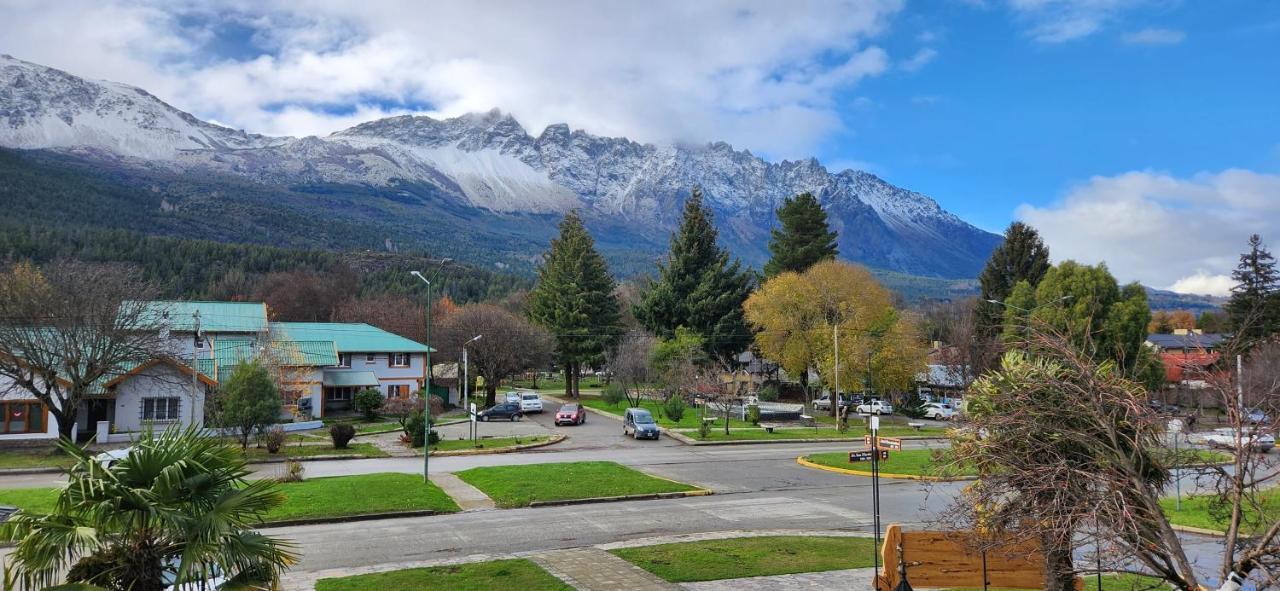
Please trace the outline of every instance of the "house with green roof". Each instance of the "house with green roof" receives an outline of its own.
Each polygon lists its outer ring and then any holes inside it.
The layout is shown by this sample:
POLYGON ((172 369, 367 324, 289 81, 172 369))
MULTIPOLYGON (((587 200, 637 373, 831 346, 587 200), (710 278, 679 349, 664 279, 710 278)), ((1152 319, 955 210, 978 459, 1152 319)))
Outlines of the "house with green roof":
MULTIPOLYGON (((79 434, 97 435, 100 441, 120 439, 149 425, 159 427, 171 424, 203 424, 205 404, 239 363, 256 358, 265 361, 277 376, 284 403, 282 418, 316 418, 349 411, 355 391, 372 388, 389 398, 408 398, 421 390, 426 380, 428 346, 364 323, 271 322, 268 307, 263 302, 148 301, 150 324, 169 339, 171 354, 159 359, 124 367, 97 385, 95 395, 81 406, 77 422, 79 434)), ((0 439, 56 438, 57 426, 38 402, 19 396, 0 399, 0 418, 7 421, 0 430, 0 439)))

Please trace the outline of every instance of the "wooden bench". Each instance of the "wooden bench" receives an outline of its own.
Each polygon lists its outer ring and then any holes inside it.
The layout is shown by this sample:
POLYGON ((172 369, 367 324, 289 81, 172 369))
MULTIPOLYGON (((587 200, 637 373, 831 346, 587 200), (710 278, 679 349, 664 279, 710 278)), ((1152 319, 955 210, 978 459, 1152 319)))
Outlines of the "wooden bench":
POLYGON ((907 425, 912 428, 917 432, 921 431, 925 424, 920 422, 908 422, 907 425))

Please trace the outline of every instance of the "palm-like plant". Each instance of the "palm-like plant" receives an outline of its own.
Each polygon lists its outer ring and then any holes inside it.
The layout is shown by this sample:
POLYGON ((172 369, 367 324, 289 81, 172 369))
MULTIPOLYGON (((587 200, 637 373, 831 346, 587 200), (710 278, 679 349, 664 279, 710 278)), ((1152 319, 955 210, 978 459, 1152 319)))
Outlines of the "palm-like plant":
POLYGON ((177 589, 199 588, 201 582, 220 572, 234 583, 272 581, 297 559, 291 543, 259 534, 251 529, 268 511, 284 501, 271 480, 249 481, 244 456, 236 449, 193 428, 174 428, 138 441, 124 458, 108 468, 75 444, 63 440, 59 446, 76 460, 51 514, 16 513, 0 530, 0 538, 18 542, 11 556, 14 575, 26 588, 44 588, 55 584, 63 573, 74 583, 136 591, 161 591, 175 581, 194 581, 177 589))

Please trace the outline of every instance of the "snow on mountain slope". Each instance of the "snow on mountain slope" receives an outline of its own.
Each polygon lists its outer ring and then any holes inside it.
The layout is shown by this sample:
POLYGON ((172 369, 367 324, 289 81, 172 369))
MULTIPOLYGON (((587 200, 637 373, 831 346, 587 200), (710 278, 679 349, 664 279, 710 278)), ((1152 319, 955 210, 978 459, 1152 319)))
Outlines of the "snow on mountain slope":
POLYGON ((577 208, 601 226, 619 229, 607 238, 619 244, 660 245, 678 221, 682 204, 693 186, 699 185, 717 216, 725 243, 751 264, 763 262, 776 209, 787 196, 809 190, 824 204, 839 235, 841 256, 874 266, 910 273, 948 277, 974 277, 999 238, 963 222, 925 195, 898 188, 868 173, 850 170, 833 174, 815 160, 770 162, 721 142, 699 145, 655 145, 597 136, 557 123, 533 137, 510 115, 496 110, 440 120, 422 116, 402 116, 370 121, 325 137, 276 138, 247 134, 201 121, 134 87, 90 80, 6 56, 0 58, 0 146, 25 149, 51 149, 119 163, 230 174, 277 186, 325 186, 426 187, 427 197, 493 214, 554 214, 577 208))

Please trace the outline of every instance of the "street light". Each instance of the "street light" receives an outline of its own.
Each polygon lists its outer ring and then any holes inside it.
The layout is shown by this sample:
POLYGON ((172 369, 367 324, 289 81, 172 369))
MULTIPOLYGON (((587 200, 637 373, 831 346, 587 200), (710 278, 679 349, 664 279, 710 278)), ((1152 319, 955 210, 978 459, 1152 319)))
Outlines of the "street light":
POLYGON ((463 379, 464 408, 469 414, 468 418, 471 425, 472 433, 472 439, 475 440, 474 425, 474 421, 471 415, 471 408, 469 402, 469 379, 468 368, 467 345, 468 345, 481 339, 483 335, 477 335, 467 341, 462 345, 463 379))
MULTIPOLYGON (((424 483, 429 483, 429 440, 431 420, 429 402, 432 374, 431 354, 432 348, 431 343, 432 321, 431 310, 432 302, 431 293, 432 283, 419 271, 414 270, 409 273, 424 282, 427 287, 427 303, 425 311, 427 349, 425 354, 426 380, 424 387, 425 392, 422 399, 424 406, 424 483)), ((445 258, 440 260, 438 268, 442 267, 452 259, 445 258)))

